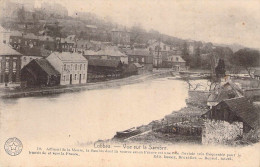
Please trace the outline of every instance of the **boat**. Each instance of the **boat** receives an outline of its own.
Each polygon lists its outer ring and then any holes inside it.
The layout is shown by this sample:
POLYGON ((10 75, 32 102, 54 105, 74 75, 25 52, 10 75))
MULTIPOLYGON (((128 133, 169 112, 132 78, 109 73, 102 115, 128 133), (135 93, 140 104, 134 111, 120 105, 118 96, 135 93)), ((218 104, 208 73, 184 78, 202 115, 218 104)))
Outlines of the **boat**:
POLYGON ((134 136, 141 133, 141 130, 136 128, 137 127, 133 127, 133 128, 128 129, 124 131, 122 131, 116 132, 115 138, 128 138, 132 136, 134 136))

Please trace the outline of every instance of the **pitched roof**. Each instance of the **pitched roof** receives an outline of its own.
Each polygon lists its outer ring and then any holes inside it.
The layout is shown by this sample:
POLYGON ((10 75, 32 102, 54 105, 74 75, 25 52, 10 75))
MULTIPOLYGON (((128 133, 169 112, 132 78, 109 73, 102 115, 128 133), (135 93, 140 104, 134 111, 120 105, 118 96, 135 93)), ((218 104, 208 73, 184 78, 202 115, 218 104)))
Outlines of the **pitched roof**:
POLYGON ((168 57, 174 58, 172 60, 172 62, 183 62, 183 63, 187 61, 183 60, 184 59, 180 56, 176 55, 173 55, 168 57))
POLYGON ((10 55, 15 55, 22 56, 22 54, 13 49, 9 46, 5 44, 1 43, 0 44, 0 56, 3 55, 7 56, 10 55))
POLYGON ((238 97, 240 98, 235 98, 224 100, 223 102, 227 104, 230 109, 231 110, 239 117, 247 124, 253 128, 257 126, 259 117, 254 108, 252 104, 251 105, 247 98, 243 97, 238 97))
POLYGON ((61 61, 65 61, 84 62, 88 60, 83 56, 81 54, 77 53, 73 52, 75 53, 67 52, 54 52, 49 56, 55 55, 53 56, 57 56, 61 61))
POLYGON ((11 31, 10 36, 22 36, 22 33, 18 31, 11 31))
POLYGON ((59 75, 61 74, 57 71, 55 69, 46 59, 34 59, 35 62, 49 75, 59 75))
POLYGON ((106 48, 101 50, 96 53, 98 55, 105 55, 112 56, 123 57, 127 57, 127 55, 119 51, 117 48, 113 47, 106 47, 106 48))
POLYGON ((38 39, 38 36, 37 36, 32 33, 27 33, 29 34, 25 34, 24 37, 24 38, 29 39, 38 39))
POLYGON ((41 49, 37 47, 33 47, 31 48, 20 48, 22 49, 18 51, 25 56, 42 56, 41 49))
POLYGON ((152 55, 148 49, 128 49, 130 50, 126 50, 126 54, 128 55, 141 56, 152 56, 152 55))
POLYGON ((90 59, 88 62, 88 66, 95 66, 110 67, 114 67, 114 68, 118 67, 121 62, 122 61, 117 60, 113 60, 99 59, 90 59))

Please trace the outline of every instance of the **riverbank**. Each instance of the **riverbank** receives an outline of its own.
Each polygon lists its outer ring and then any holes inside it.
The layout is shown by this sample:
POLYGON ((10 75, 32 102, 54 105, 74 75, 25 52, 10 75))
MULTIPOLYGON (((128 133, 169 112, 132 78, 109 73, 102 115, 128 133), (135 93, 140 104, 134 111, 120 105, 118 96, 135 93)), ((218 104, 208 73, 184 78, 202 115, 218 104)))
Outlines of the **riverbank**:
POLYGON ((109 141, 111 142, 126 142, 149 143, 166 143, 170 144, 177 143, 186 143, 201 144, 202 138, 200 129, 201 130, 203 125, 203 121, 201 115, 207 112, 208 108, 206 105, 206 100, 209 92, 197 91, 189 91, 189 95, 187 101, 186 99, 187 106, 177 111, 174 111, 163 118, 159 120, 155 120, 146 125, 143 125, 136 128, 140 133, 131 137, 121 138, 116 136, 109 141), (178 133, 173 132, 178 128, 178 133), (198 130, 198 132, 194 131, 198 130), (167 132, 171 131, 171 133, 167 132))
POLYGON ((118 79, 94 83, 90 83, 79 85, 60 86, 52 87, 41 88, 29 89, 19 89, 9 90, 7 89, 1 92, 0 97, 1 98, 17 98, 28 97, 41 96, 45 96, 57 94, 66 93, 76 92, 88 90, 103 89, 115 87, 143 82, 147 80, 149 80, 162 77, 166 77, 171 76, 171 71, 169 70, 156 70, 152 72, 140 75, 136 75, 125 78, 118 79))

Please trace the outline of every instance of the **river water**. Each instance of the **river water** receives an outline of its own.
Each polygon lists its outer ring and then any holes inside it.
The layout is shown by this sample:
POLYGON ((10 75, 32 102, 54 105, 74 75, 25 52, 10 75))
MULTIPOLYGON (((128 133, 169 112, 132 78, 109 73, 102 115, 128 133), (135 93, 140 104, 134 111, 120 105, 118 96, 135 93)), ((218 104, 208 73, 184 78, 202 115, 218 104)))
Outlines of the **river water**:
POLYGON ((185 82, 177 80, 171 80, 164 78, 131 85, 128 85, 117 88, 77 92, 45 97, 34 97, 15 99, 1 100, 0 104, 1 124, 1 140, 6 140, 5 137, 18 137, 20 140, 32 143, 41 143, 45 142, 52 143, 66 143, 66 145, 74 145, 78 143, 84 143, 111 138, 115 135, 116 131, 125 130, 132 127, 142 125, 161 118, 175 110, 178 110, 186 106, 185 101, 188 95, 188 87, 185 82))

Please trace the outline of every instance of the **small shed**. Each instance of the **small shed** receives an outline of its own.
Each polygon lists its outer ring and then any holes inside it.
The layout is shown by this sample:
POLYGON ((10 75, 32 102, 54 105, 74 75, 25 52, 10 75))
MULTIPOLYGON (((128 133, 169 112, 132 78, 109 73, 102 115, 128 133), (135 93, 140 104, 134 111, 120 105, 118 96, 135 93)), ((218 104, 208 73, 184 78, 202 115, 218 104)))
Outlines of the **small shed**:
POLYGON ((59 85, 60 83, 60 73, 57 71, 55 69, 46 59, 34 59, 28 64, 22 68, 21 73, 21 79, 22 81, 26 81, 27 85, 27 87, 33 87, 46 86, 50 86, 59 85))
POLYGON ((116 78, 121 77, 123 72, 123 65, 121 61, 120 60, 116 60, 98 59, 90 59, 88 63, 88 79, 92 80, 95 79, 99 79, 116 78))
POLYGON ((252 104, 251 104, 247 98, 243 97, 241 97, 237 98, 227 99, 222 101, 215 106, 204 114, 201 116, 204 118, 212 119, 217 120, 221 120, 226 121, 230 123, 235 122, 242 122, 243 124, 243 130, 244 132, 248 132, 249 130, 254 129, 259 125, 259 115, 256 111, 252 104))

